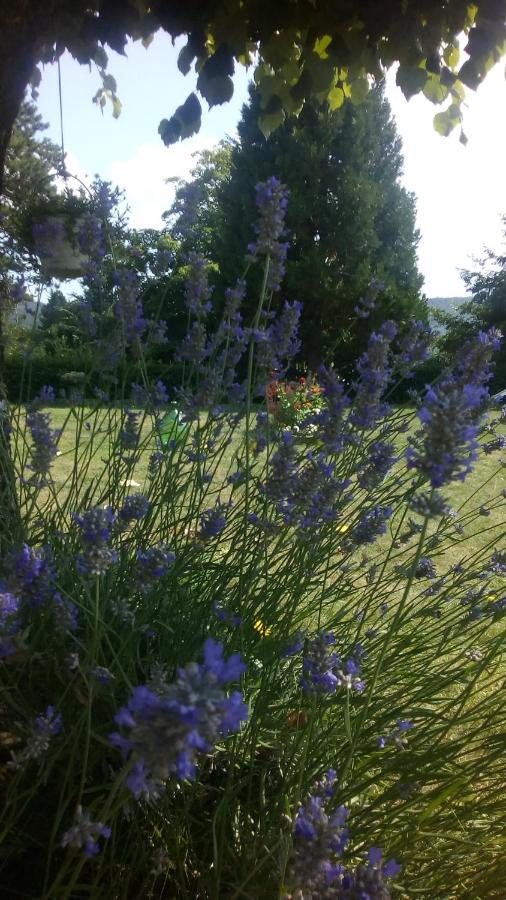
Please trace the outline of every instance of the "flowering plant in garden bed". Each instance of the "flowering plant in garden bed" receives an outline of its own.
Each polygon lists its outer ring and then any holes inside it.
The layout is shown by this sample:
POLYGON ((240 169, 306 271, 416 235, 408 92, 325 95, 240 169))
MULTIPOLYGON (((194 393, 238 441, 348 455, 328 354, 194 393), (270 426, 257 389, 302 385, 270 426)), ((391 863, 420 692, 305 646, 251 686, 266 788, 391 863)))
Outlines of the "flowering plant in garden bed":
POLYGON ((275 421, 297 433, 302 433, 308 436, 316 434, 317 428, 315 419, 324 407, 324 388, 315 381, 302 376, 296 381, 273 381, 268 388, 268 398, 275 421))
MULTIPOLYGON (((383 898, 398 895, 492 897, 503 876, 500 850, 506 802, 502 788, 506 719, 503 697, 505 498, 500 457, 502 418, 487 411, 488 379, 500 336, 488 331, 463 349, 452 372, 428 389, 416 412, 388 407, 388 387, 425 357, 423 326, 415 322, 406 335, 388 321, 372 334, 349 392, 333 369, 320 369, 318 399, 310 412, 318 435, 310 449, 276 427, 257 404, 273 371, 285 372, 297 347, 298 304, 277 301, 287 248, 283 232, 287 195, 272 178, 258 187, 258 218, 243 277, 226 294, 223 318, 214 329, 207 262, 194 254, 188 262, 188 333, 179 350, 185 378, 175 398, 187 424, 183 434, 160 447, 161 386, 147 383, 143 358, 157 324, 147 322, 134 278, 119 270, 114 286, 117 331, 93 318, 94 357, 110 379, 123 354, 135 350, 144 405, 112 404, 104 390, 90 407, 77 403, 53 422, 50 390, 10 411, 10 451, 19 479, 20 529, 0 570, 1 727, 3 804, 0 879, 5 895, 48 898, 98 897, 383 898), (252 322, 241 315, 249 266, 262 266, 262 287, 252 322)), ((101 232, 88 227, 89 277, 100 290, 101 232)))

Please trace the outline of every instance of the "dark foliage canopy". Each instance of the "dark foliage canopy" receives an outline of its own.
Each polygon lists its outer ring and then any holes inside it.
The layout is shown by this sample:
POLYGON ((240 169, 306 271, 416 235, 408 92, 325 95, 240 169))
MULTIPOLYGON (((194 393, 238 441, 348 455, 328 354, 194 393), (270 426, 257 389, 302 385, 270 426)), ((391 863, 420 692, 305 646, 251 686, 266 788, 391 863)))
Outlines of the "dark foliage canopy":
MULTIPOLYGON (((369 90, 371 80, 380 78, 385 68, 398 61, 397 81, 407 97, 422 91, 431 102, 448 104, 435 118, 436 128, 445 135, 460 122, 464 85, 476 88, 496 61, 506 52, 506 0, 435 2, 431 0, 388 0, 380 3, 369 0, 190 0, 27 0, 0 0, 0 171, 12 126, 28 83, 41 79, 36 63, 54 61, 66 48, 81 64, 95 63, 103 81, 95 100, 103 105, 111 99, 115 116, 121 111, 115 80, 107 70, 106 46, 122 54, 129 38, 142 40, 147 47, 154 33, 161 28, 173 37, 185 35, 189 38, 179 57, 179 67, 184 75, 194 64, 198 73, 197 92, 210 106, 228 101, 233 93, 232 77, 236 64, 256 66, 255 76, 262 101, 259 122, 266 135, 281 124, 286 115, 299 115, 308 99, 325 102, 334 110, 347 98, 360 103, 369 90), (465 34, 465 58, 460 54, 459 35, 465 34)), ((159 124, 161 137, 167 144, 192 134, 200 128, 201 105, 196 93, 191 93, 183 105, 159 124)))

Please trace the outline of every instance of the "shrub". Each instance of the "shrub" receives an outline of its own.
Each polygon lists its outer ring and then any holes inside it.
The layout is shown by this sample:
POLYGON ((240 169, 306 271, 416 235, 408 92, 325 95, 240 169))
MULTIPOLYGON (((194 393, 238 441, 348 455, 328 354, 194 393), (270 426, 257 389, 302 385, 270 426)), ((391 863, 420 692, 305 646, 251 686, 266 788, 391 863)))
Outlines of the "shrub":
MULTIPOLYGON (((486 418, 488 377, 498 336, 491 331, 463 350, 453 371, 424 395, 415 428, 411 412, 388 404, 389 383, 424 356, 413 333, 409 359, 390 321, 372 334, 349 392, 331 369, 320 371, 323 402, 312 417, 318 433, 310 452, 253 405, 274 370, 284 370, 297 345, 298 307, 289 303, 277 308, 266 284, 278 285, 282 276, 284 190, 272 180, 258 190, 259 222, 249 257, 263 267, 263 287, 253 323, 241 322, 242 281, 229 292, 223 320, 211 334, 207 327, 210 304, 206 262, 193 256, 187 290, 190 325, 180 353, 184 381, 175 396, 190 425, 182 438, 160 451, 158 393, 145 378, 146 407, 136 412, 101 395, 92 407, 74 404, 55 429, 47 409, 52 393, 45 389, 25 410, 13 409, 11 442, 25 543, 14 543, 1 573, 2 735, 5 758, 1 880, 7 894, 35 897, 207 897, 388 898, 396 889, 403 895, 492 897, 501 877, 505 716, 501 692, 505 602, 500 587, 506 568, 503 528, 493 528, 494 515, 504 522, 504 492, 498 479, 487 501, 475 490, 464 501, 454 489, 483 458, 491 484, 503 429, 499 415, 486 418), (244 362, 246 382, 235 374, 244 362)), ((145 345, 139 296, 121 306, 130 326, 119 331, 142 361, 145 345)))

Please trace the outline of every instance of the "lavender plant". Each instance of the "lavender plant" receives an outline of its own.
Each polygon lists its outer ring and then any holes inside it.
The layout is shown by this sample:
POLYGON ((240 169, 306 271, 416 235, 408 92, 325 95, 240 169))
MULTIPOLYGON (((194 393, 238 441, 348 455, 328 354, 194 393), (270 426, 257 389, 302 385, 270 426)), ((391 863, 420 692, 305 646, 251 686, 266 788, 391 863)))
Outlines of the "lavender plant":
MULTIPOLYGON (((177 441, 160 442, 160 411, 167 397, 164 385, 147 379, 143 353, 151 333, 135 277, 118 270, 110 303, 121 326, 115 334, 92 309, 94 353, 99 362, 136 351, 138 380, 112 403, 106 394, 52 413, 13 405, 10 424, 22 528, 0 570, 0 642, 3 785, 1 882, 7 895, 48 898, 111 897, 387 898, 396 895, 491 897, 504 875, 500 853, 506 802, 502 788, 506 717, 502 700, 506 556, 501 448, 505 421, 487 410, 488 382, 499 335, 480 334, 438 383, 428 387, 418 409, 392 406, 387 393, 393 378, 407 378, 426 354, 425 329, 415 322, 409 338, 388 321, 372 335, 349 390, 333 368, 321 368, 322 402, 311 417, 311 445, 278 428, 260 404, 274 369, 284 371, 297 349, 298 304, 278 300, 287 245, 284 224, 288 193, 274 178, 257 190, 259 218, 243 275, 225 297, 221 321, 216 315, 207 262, 194 254, 188 261, 188 332, 178 354, 184 363, 184 380, 175 398, 188 424, 177 441), (241 312, 251 266, 261 266, 263 283, 252 322, 241 312)), ((103 291, 103 229, 87 221, 82 243, 91 253, 87 278, 103 291)), ((358 313, 366 317, 378 290, 373 284, 358 313)))

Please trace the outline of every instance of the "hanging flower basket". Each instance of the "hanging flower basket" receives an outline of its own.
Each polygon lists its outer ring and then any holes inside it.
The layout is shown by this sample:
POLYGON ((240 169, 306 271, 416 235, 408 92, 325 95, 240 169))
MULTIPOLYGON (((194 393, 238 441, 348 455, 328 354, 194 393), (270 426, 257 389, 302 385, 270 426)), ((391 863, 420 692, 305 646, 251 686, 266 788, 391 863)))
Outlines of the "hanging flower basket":
POLYGON ((44 200, 24 211, 22 226, 23 241, 29 252, 39 258, 43 275, 48 278, 53 277, 61 280, 82 277, 88 257, 80 250, 79 235, 88 215, 92 210, 92 202, 81 195, 68 192, 44 200))
POLYGON ((34 223, 35 250, 40 259, 43 276, 56 278, 62 280, 81 277, 88 257, 80 250, 78 238, 80 228, 84 221, 84 217, 73 218, 61 212, 61 214, 49 215, 42 221, 34 223))

